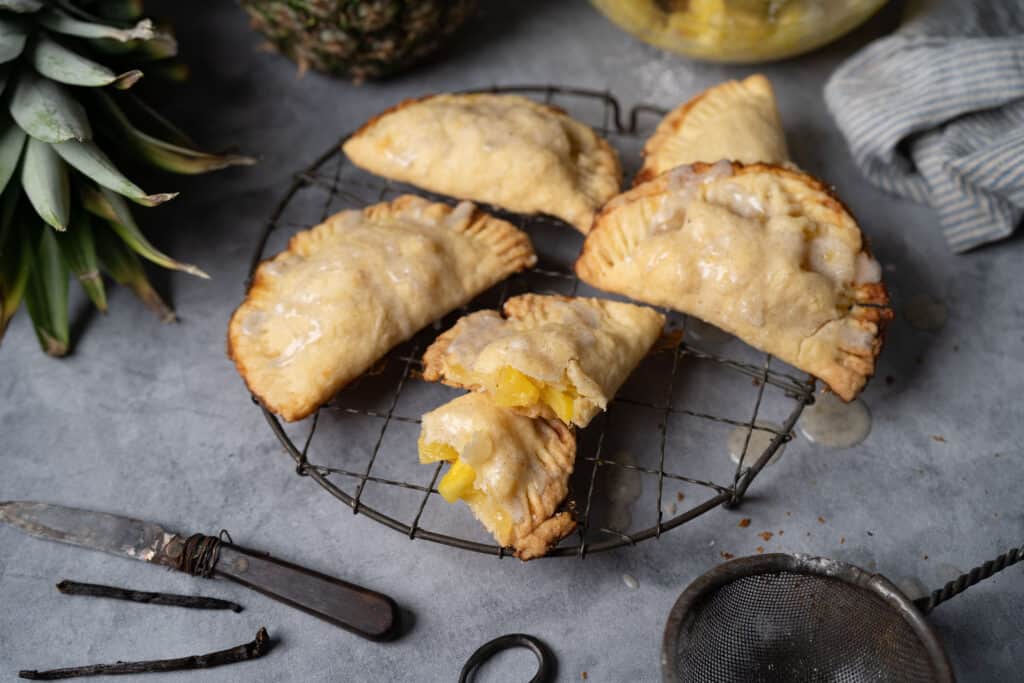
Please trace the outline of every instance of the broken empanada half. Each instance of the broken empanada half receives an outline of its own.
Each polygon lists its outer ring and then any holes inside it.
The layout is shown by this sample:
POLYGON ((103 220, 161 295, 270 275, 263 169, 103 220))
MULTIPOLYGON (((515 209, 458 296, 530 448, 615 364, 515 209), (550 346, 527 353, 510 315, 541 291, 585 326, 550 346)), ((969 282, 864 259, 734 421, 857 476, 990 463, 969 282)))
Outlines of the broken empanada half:
POLYGON ((450 504, 463 499, 478 519, 502 547, 511 547, 520 559, 527 560, 542 556, 576 527, 570 512, 558 511, 569 490, 569 479, 574 467, 576 444, 572 431, 559 421, 526 416, 498 407, 483 394, 470 392, 424 415, 419 442, 420 463, 450 462, 449 468, 437 486, 439 492, 450 504))
POLYGON ((407 194, 392 201, 338 213, 321 224, 292 237, 286 250, 259 265, 245 300, 234 313, 229 324, 228 352, 252 393, 268 408, 288 421, 302 419, 369 368, 396 345, 511 274, 534 264, 536 259, 528 237, 509 223, 488 215, 466 201, 454 207, 407 194))
POLYGON ((438 337, 424 355, 424 379, 487 393, 496 404, 532 416, 556 417, 565 423, 585 427, 609 401, 662 334, 665 316, 649 307, 601 299, 527 294, 509 299, 504 306, 504 317, 496 311, 480 311, 464 316, 450 329, 438 337))
POLYGON ((852 400, 873 373, 882 342, 882 329, 892 315, 879 264, 871 255, 855 219, 822 183, 803 173, 778 166, 721 162, 679 167, 617 197, 602 210, 575 266, 581 279, 599 288, 690 314, 731 333, 747 343, 821 379, 844 400, 852 400))
POLYGON ((667 114, 645 144, 643 151, 644 162, 635 179, 635 184, 649 180, 677 166, 699 162, 711 163, 723 159, 748 163, 760 162, 778 164, 790 161, 785 138, 771 83, 764 75, 756 74, 741 81, 731 80, 708 89, 667 114))
POLYGON ((370 120, 343 144, 344 153, 358 166, 380 176, 404 182, 441 194, 487 203, 515 213, 552 215, 587 233, 598 208, 620 191, 622 171, 616 151, 590 127, 572 118, 562 110, 513 94, 474 94, 442 94, 404 102, 370 120))

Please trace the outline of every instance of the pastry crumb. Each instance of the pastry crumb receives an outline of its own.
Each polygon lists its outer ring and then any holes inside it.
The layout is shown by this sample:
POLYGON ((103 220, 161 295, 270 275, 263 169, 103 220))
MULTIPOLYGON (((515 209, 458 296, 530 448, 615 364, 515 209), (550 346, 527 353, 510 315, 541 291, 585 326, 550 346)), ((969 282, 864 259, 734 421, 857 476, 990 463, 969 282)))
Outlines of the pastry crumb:
POLYGON ((845 537, 841 536, 840 539, 840 545, 845 544, 845 537))
POLYGON ((744 518, 739 521, 738 526, 739 527, 744 528, 749 527, 751 523, 751 519, 749 518, 744 518))
POLYGON ((817 521, 821 524, 825 524, 826 521, 824 517, 820 516, 817 519, 817 521))
POLYGON ((763 554, 765 549, 764 548, 763 546, 757 546, 756 549, 755 549, 758 554, 763 554))
POLYGON ((772 532, 768 531, 764 531, 758 534, 763 540, 767 542, 768 541, 772 538, 774 534, 772 532))
POLYGON ((581 671, 581 679, 583 680, 587 680, 588 678, 588 672, 586 671, 581 671))
POLYGON ((731 553, 722 551, 720 554, 725 560, 729 560, 734 559, 735 555, 731 553))
POLYGON ((776 534, 780 536, 784 534, 784 530, 779 530, 776 534))
POLYGON ((931 435, 931 439, 937 442, 943 443, 947 442, 946 438, 940 435, 931 435))
POLYGON ((629 574, 623 574, 622 578, 625 585, 631 590, 636 590, 639 586, 638 582, 636 578, 629 574))

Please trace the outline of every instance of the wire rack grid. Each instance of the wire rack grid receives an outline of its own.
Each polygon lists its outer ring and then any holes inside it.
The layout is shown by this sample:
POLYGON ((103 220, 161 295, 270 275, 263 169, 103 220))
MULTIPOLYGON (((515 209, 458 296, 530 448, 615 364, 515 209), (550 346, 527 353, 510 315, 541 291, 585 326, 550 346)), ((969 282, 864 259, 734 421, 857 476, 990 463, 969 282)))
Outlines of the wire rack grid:
MULTIPOLYGON (((813 402, 814 380, 700 322, 666 310, 675 340, 649 356, 603 414, 578 435, 577 463, 567 504, 577 519, 578 531, 553 549, 546 557, 583 556, 655 538, 717 507, 739 505, 752 482, 793 436, 793 428, 804 407, 813 402), (742 450, 735 466, 726 455, 725 438, 707 436, 707 427, 732 430, 731 438, 742 438, 742 450), (778 422, 760 421, 769 403, 778 422), (629 425, 611 424, 624 411, 629 425), (759 453, 751 445, 769 439, 759 453), (673 497, 666 489, 669 484, 680 488, 673 497), (697 498, 695 505, 677 505, 697 498)), ((453 393, 446 387, 421 381, 419 356, 436 335, 469 310, 499 307, 510 295, 528 291, 565 294, 598 294, 577 279, 571 268, 582 239, 567 225, 551 217, 512 215, 496 207, 484 207, 530 233, 540 260, 536 268, 513 277, 393 350, 377 367, 322 407, 309 419, 286 427, 253 397, 299 474, 311 478, 349 508, 407 536, 501 557, 510 552, 490 541, 462 506, 450 506, 438 498, 437 485, 444 463, 428 468, 417 463, 414 435, 421 413, 443 404, 453 393), (382 504, 366 500, 369 488, 389 491, 382 504), (355 447, 355 419, 367 441, 365 450, 355 447)), ((447 202, 454 200, 367 174, 347 162, 338 143, 297 176, 260 235, 249 274, 292 234, 344 209, 357 208, 410 192, 447 202)), ((546 85, 493 87, 484 91, 526 95, 560 107, 589 124, 618 148, 627 171, 636 170, 644 120, 662 116, 665 109, 636 104, 623 122, 623 107, 611 93, 546 85)))

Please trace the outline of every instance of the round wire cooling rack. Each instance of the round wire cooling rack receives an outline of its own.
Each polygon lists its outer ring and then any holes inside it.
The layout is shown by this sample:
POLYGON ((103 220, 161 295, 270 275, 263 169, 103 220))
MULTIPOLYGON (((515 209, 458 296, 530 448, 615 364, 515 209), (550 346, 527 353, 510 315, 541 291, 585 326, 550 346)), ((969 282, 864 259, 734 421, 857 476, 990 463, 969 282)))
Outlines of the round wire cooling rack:
MULTIPOLYGON (((585 556, 655 538, 717 507, 739 505, 755 478, 780 454, 805 406, 813 402, 814 379, 693 318, 665 310, 675 338, 645 359, 606 410, 578 435, 577 460, 566 505, 578 519, 577 533, 563 540, 546 557, 585 556), (728 456, 727 441, 740 445, 737 464, 728 456)), ((529 291, 570 295, 603 295, 578 280, 571 269, 583 237, 562 221, 544 216, 522 216, 484 205, 487 210, 513 222, 530 235, 538 255, 538 266, 515 276, 390 352, 379 364, 304 421, 285 425, 253 397, 278 440, 294 461, 298 475, 307 476, 354 511, 410 537, 501 557, 510 552, 494 543, 465 506, 444 503, 436 487, 443 465, 419 465, 415 445, 421 416, 459 393, 442 385, 422 382, 420 354, 440 332, 468 311, 500 307, 508 297, 529 291)), ((361 208, 409 192, 448 202, 455 200, 373 176, 347 162, 340 145, 347 135, 297 175, 261 233, 250 269, 250 277, 262 259, 282 248, 290 236, 343 209, 361 208)), ((496 92, 528 95, 559 107, 593 127, 619 150, 627 174, 638 166, 644 120, 652 123, 666 111, 650 105, 634 105, 623 122, 623 108, 609 92, 551 86, 507 86, 466 92, 496 92)))

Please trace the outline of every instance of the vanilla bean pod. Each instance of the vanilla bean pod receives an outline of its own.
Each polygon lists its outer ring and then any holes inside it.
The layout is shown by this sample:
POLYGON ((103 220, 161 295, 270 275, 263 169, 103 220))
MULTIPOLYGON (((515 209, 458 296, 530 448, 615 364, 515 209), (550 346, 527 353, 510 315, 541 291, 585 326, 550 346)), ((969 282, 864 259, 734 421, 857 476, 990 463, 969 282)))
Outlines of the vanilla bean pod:
POLYGON ((19 678, 37 680, 54 680, 86 676, 178 671, 209 668, 259 658, 269 651, 271 643, 266 629, 261 627, 253 641, 220 651, 204 654, 172 659, 131 662, 122 662, 56 669, 40 671, 34 670, 19 670, 19 678))
POLYGON ((215 609, 224 610, 229 609, 235 612, 242 612, 243 606, 230 601, 210 597, 139 591, 98 584, 76 582, 64 579, 56 587, 62 594, 109 598, 151 604, 201 609, 215 609))

